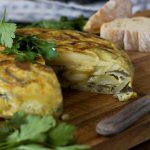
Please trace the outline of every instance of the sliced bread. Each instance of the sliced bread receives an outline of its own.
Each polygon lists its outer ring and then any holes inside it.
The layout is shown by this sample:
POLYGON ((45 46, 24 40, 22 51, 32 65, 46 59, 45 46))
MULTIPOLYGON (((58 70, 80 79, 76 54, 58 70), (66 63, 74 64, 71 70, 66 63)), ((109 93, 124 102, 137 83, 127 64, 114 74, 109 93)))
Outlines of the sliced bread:
POLYGON ((100 34, 102 38, 109 40, 115 43, 117 46, 126 50, 130 50, 145 51, 149 51, 150 53, 150 19, 145 17, 133 17, 135 18, 131 18, 117 19, 113 21, 108 23, 104 23, 101 27, 100 34))
POLYGON ((92 33, 99 33, 100 28, 103 23, 111 21, 117 18, 121 18, 130 17, 132 14, 132 5, 130 0, 109 0, 107 3, 94 14, 91 16, 84 28, 84 32, 85 31, 92 33))

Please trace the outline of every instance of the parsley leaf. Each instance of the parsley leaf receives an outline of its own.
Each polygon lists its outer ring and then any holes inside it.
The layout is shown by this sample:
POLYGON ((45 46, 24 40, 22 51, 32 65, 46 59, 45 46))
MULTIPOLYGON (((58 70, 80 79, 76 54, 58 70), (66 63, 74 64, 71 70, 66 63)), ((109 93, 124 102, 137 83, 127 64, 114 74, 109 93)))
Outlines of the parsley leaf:
POLYGON ((49 132, 49 142, 54 146, 62 146, 67 145, 73 142, 71 141, 74 141, 74 137, 73 135, 75 131, 75 127, 66 123, 59 123, 56 127, 49 132))
POLYGON ((6 23, 5 21, 6 9, 4 13, 4 14, 0 22, 0 43, 6 47, 11 48, 13 44, 13 38, 15 38, 16 26, 16 24, 12 23, 6 23))
POLYGON ((7 23, 5 22, 6 10, 5 10, 4 14, 0 22, 0 42, 4 47, 5 45, 5 51, 4 49, 3 54, 9 55, 13 54, 14 55, 16 60, 21 62, 28 61, 33 63, 37 57, 38 55, 42 55, 44 59, 50 61, 56 58, 58 55, 57 53, 55 44, 52 42, 48 42, 40 39, 35 36, 24 36, 18 35, 15 37, 16 28, 16 24, 11 23, 7 23), (13 40, 14 38, 14 42, 13 40))
POLYGON ((77 30, 82 31, 84 26, 86 22, 85 18, 82 16, 77 17, 79 18, 73 19, 71 20, 66 17, 61 17, 59 21, 51 20, 48 21, 48 20, 41 21, 37 22, 35 22, 32 24, 26 27, 37 27, 49 29, 62 29, 73 30, 77 30))
POLYGON ((16 113, 12 116, 11 120, 9 119, 10 120, 5 120, 5 122, 4 122, 2 127, 0 127, 0 143, 4 142, 4 140, 5 142, 8 135, 9 134, 13 132, 14 130, 19 128, 19 126, 25 123, 25 113, 21 112, 18 112, 16 113))
POLYGON ((1 128, 0 126, 0 143, 1 143, 5 142, 8 135, 11 131, 12 127, 11 129, 6 126, 2 126, 1 128))
POLYGON ((20 62, 28 61, 33 63, 37 56, 38 55, 34 52, 30 51, 25 52, 17 51, 19 52, 15 53, 15 57, 16 55, 15 59, 20 62))
POLYGON ((17 112, 19 113, 15 113, 13 117, 9 120, 4 121, 0 129, 0 150, 86 150, 90 148, 88 146, 80 145, 74 145, 74 135, 75 127, 66 123, 57 122, 52 116, 47 116, 29 115, 22 112, 17 112))
POLYGON ((8 142, 19 142, 29 140, 33 140, 33 141, 39 137, 41 137, 43 133, 47 132, 50 128, 54 127, 56 123, 54 119, 50 116, 46 116, 42 117, 38 116, 30 115, 26 118, 27 123, 22 125, 21 124, 20 131, 17 130, 11 134, 8 138, 8 142))
POLYGON ((7 48, 7 46, 3 52, 2 50, 2 53, 7 55, 12 54, 16 54, 17 53, 17 49, 21 46, 18 44, 15 45, 11 48, 7 48))
POLYGON ((42 40, 35 36, 31 36, 27 35, 25 36, 17 35, 15 39, 14 40, 14 44, 12 48, 4 48, 6 49, 2 52, 7 55, 14 54, 16 60, 21 62, 28 61, 34 63, 38 55, 42 55, 42 57, 46 60, 50 61, 54 59, 58 56, 58 54, 56 50, 56 46, 53 42, 49 42, 42 40))
POLYGON ((41 41, 40 43, 39 41, 38 50, 39 48, 39 53, 42 55, 44 59, 50 61, 54 59, 58 56, 58 54, 56 50, 56 45, 54 43, 44 42, 46 41, 41 41))
POLYGON ((47 148, 46 148, 40 145, 30 144, 28 145, 22 145, 14 149, 10 149, 13 150, 51 150, 53 149, 47 148))
POLYGON ((84 145, 72 145, 74 146, 68 146, 62 147, 58 147, 54 150, 85 150, 89 149, 89 147, 84 145))

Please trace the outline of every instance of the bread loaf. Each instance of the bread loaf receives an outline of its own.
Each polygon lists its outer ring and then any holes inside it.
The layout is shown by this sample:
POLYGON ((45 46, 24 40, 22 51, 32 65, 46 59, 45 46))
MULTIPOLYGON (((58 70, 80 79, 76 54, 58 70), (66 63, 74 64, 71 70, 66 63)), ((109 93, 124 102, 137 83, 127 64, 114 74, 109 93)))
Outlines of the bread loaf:
POLYGON ((102 24, 113 20, 117 18, 121 18, 130 17, 132 14, 132 5, 130 0, 109 0, 107 3, 94 14, 91 16, 84 28, 84 32, 85 31, 93 33, 99 33, 100 28, 102 24))
POLYGON ((150 51, 150 19, 145 17, 133 17, 135 18, 131 18, 117 19, 111 22, 103 24, 101 27, 100 34, 102 38, 109 40, 115 43, 117 46, 126 50, 130 50, 145 51, 150 51))

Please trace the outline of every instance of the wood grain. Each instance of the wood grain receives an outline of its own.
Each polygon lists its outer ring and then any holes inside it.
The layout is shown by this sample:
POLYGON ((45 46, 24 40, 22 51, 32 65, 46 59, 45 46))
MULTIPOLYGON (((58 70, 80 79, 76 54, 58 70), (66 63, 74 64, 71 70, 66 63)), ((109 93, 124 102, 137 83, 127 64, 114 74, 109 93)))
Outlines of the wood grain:
POLYGON ((150 94, 148 95, 147 95, 134 101, 128 105, 127 105, 118 112, 115 114, 99 122, 96 127, 96 132, 101 135, 108 136, 117 134, 123 131, 129 127, 141 118, 147 114, 150 113, 150 94))
MULTIPOLYGON (((70 120, 68 121, 73 124, 79 126, 76 134, 78 142, 81 143, 90 145, 92 148, 92 150, 126 150, 147 140, 150 139, 150 114, 146 115, 138 121, 132 126, 126 130, 114 136, 108 137, 101 136, 96 133, 95 128, 97 123, 104 118, 113 114, 117 112, 126 105, 130 103, 133 99, 128 102, 119 102, 110 95, 97 94, 95 93, 81 92, 68 89, 70 90, 64 90, 64 111, 70 115, 70 120)), ((135 67, 134 89, 135 89, 140 97, 150 93, 150 53, 129 52, 129 55, 135 67)))
MULTIPOLYGON (((130 100, 129 102, 119 102, 111 96, 99 94, 82 92, 76 91, 64 90, 64 108, 66 113, 70 114, 70 122, 78 126, 78 130, 76 134, 79 143, 87 144, 90 145, 92 150, 125 150, 133 147, 145 141, 150 140, 150 114, 146 115, 129 128, 121 133, 117 135, 109 137, 99 136, 101 135, 96 134, 95 128, 97 123, 104 118, 118 112, 120 110, 134 100, 130 100)), ((150 53, 130 52, 128 54, 132 61, 135 68, 134 88, 137 92, 139 97, 143 96, 150 93, 150 53)), ((150 9, 145 11, 136 13, 134 16, 143 16, 150 17, 150 9)), ((145 150, 150 148, 150 146, 147 146, 145 150)))

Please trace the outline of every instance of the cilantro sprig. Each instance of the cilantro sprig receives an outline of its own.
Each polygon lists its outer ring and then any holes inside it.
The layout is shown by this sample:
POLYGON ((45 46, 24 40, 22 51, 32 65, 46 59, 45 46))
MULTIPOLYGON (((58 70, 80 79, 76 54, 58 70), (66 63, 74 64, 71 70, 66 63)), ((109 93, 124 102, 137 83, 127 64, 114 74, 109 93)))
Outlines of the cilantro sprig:
POLYGON ((28 61, 33 63, 36 60, 37 56, 42 55, 42 56, 44 59, 49 61, 56 58, 57 56, 56 46, 55 43, 42 40, 35 36, 28 36, 30 35, 23 36, 19 35, 15 35, 16 29, 17 28, 16 24, 12 23, 8 23, 5 21, 6 11, 5 9, 4 14, 0 22, 0 44, 4 46, 5 46, 5 51, 4 49, 3 54, 9 55, 11 54, 15 55, 15 58, 16 60, 21 62, 28 61))
POLYGON ((12 23, 6 23, 5 21, 6 11, 5 9, 4 14, 0 22, 0 43, 6 47, 11 48, 13 44, 13 40, 15 37, 16 27, 17 29, 16 24, 12 23))
POLYGON ((79 18, 73 19, 68 19, 67 17, 63 16, 62 16, 59 21, 51 20, 46 20, 35 22, 30 25, 26 26, 29 27, 37 27, 49 29, 62 29, 73 30, 77 30, 82 31, 84 26, 86 22, 86 19, 82 16, 77 17, 79 18))
POLYGON ((84 145, 79 145, 74 143, 75 139, 74 137, 75 127, 69 124, 63 122, 59 122, 55 120, 52 116, 48 116, 28 115, 26 114, 21 112, 17 112, 10 120, 7 120, 3 123, 1 128, 0 129, 0 150, 85 150, 89 149, 89 147, 84 145))
POLYGON ((21 62, 27 61, 32 62, 34 62, 36 60, 37 56, 42 55, 42 57, 46 60, 50 61, 56 58, 58 54, 57 55, 56 47, 55 43, 51 42, 49 42, 42 40, 35 36, 26 35, 22 36, 21 35, 17 35, 15 39, 14 38, 14 43, 12 48, 4 48, 6 49, 2 52, 7 55, 14 54, 16 59, 17 60, 21 62))

